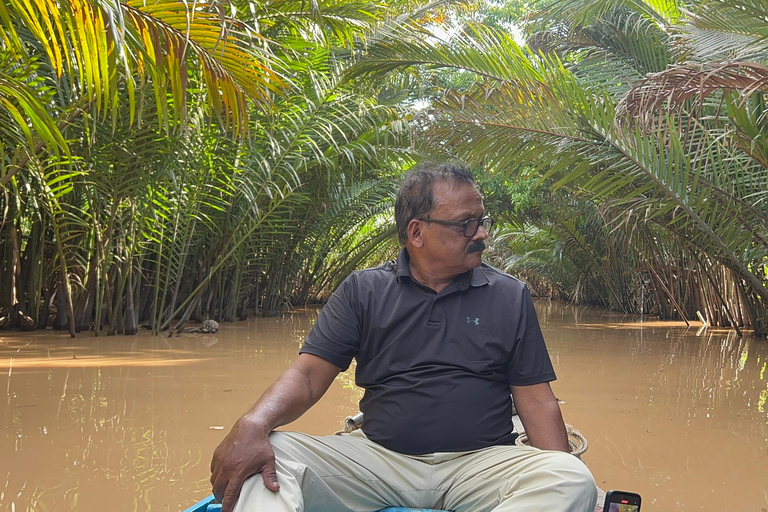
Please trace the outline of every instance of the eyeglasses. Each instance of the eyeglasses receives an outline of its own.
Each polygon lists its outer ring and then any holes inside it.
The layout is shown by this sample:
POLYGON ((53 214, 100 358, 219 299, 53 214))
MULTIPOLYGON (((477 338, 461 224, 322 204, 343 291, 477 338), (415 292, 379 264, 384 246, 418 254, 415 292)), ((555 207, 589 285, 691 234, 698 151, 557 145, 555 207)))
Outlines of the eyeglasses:
POLYGON ((474 237, 481 225, 487 231, 489 231, 493 224, 493 219, 489 217, 485 217, 483 218, 471 218, 464 221, 451 221, 429 218, 418 218, 417 220, 429 223, 435 223, 445 225, 461 227, 463 228, 463 236, 469 238, 474 237))

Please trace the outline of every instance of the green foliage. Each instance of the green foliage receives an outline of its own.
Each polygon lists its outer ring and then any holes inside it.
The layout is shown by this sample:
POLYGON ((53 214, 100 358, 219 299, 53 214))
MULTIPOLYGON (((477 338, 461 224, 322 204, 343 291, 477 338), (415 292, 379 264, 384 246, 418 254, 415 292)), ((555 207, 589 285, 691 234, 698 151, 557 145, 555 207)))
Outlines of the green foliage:
POLYGON ((540 219, 550 197, 550 188, 540 180, 539 176, 532 172, 523 170, 518 174, 509 172, 505 170, 496 170, 495 172, 483 174, 478 177, 478 183, 484 195, 484 202, 486 211, 499 221, 515 227, 520 227, 527 223, 540 219))
POLYGON ((223 16, 213 4, 118 2, 35 2, 15 0, 0 5, 0 199, 2 252, 0 306, 16 324, 45 325, 55 309, 57 327, 133 333, 142 323, 157 331, 197 318, 237 319, 258 308, 266 316, 325 296, 351 268, 392 257, 397 249, 391 212, 396 180, 421 155, 457 155, 477 169, 488 212, 498 220, 490 255, 495 264, 524 276, 539 293, 630 312, 653 311, 663 317, 691 318, 699 311, 712 323, 768 332, 768 212, 765 208, 768 150, 765 137, 766 9, 760 2, 715 0, 687 4, 674 0, 560 0, 490 4, 405 0, 387 5, 357 1, 234 3, 233 16, 223 16), (525 46, 509 32, 510 22, 524 29, 525 46))
POLYGON ((2 181, 0 236, 3 240, 1 312, 16 327, 30 315, 33 324, 44 328, 55 312, 54 327, 133 334, 141 324, 157 332, 196 319, 234 320, 256 310, 268 316, 326 295, 353 266, 390 257, 396 250, 391 212, 396 180, 417 156, 411 148, 410 110, 401 103, 411 94, 410 85, 393 80, 353 84, 341 80, 346 67, 365 58, 365 44, 385 29, 401 29, 407 21, 432 16, 419 1, 388 5, 355 1, 234 3, 234 16, 221 14, 214 3, 76 1, 57 11, 53 3, 15 0, 0 7, 0 97, 2 181), (34 273, 31 261, 38 261, 41 273, 34 273))
POLYGON ((533 8, 535 2, 520 0, 507 0, 503 1, 493 1, 484 3, 479 12, 478 21, 491 28, 504 29, 508 29, 525 18, 533 8))
MULTIPOLYGON (((470 24, 451 41, 403 37, 386 40, 371 50, 373 61, 361 63, 349 73, 358 76, 419 66, 441 67, 476 75, 473 86, 448 91, 430 107, 430 130, 421 134, 424 147, 439 147, 491 173, 489 201, 500 217, 508 216, 510 232, 530 242, 530 249, 509 245, 509 250, 522 250, 526 257, 507 256, 507 262, 523 265, 570 299, 601 303, 624 311, 653 310, 662 315, 688 318, 697 310, 717 325, 750 326, 764 336, 768 299, 765 192, 764 99, 768 70, 762 64, 765 18, 761 5, 717 0, 686 4, 674 1, 628 0, 556 0, 539 3, 535 12, 525 20, 527 47, 520 46, 508 32, 470 24), (533 172, 551 189, 548 201, 579 206, 555 209, 542 200, 534 200, 529 218, 521 221, 516 211, 514 193, 533 172), (754 61, 708 61, 707 52, 713 50, 718 58, 750 58, 754 61), (565 279, 569 271, 579 279, 565 279)), ((504 252, 500 242, 493 249, 504 252)))

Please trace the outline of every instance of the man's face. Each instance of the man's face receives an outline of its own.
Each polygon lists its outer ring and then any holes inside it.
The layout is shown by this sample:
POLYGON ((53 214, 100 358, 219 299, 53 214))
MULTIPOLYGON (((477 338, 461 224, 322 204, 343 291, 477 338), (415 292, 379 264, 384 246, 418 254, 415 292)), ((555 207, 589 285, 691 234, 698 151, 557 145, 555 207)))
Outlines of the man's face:
MULTIPOLYGON (((434 222, 421 221, 422 225, 421 233, 425 257, 424 264, 432 272, 457 275, 479 266, 481 262, 482 251, 485 247, 484 241, 489 235, 481 225, 471 238, 464 236, 463 227, 441 224, 434 222)), ((478 219, 484 217, 484 208, 481 195, 474 186, 466 183, 459 183, 452 181, 442 181, 434 184, 435 207, 426 217, 440 220, 462 222, 468 219, 478 219)))

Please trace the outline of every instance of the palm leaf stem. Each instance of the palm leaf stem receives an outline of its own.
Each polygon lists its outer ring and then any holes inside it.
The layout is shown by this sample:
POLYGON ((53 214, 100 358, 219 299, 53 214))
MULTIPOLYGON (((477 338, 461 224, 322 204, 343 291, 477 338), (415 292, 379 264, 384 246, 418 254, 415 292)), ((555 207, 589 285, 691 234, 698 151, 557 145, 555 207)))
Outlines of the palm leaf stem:
POLYGON ((690 324, 683 310, 676 299, 654 267, 654 265, 647 261, 641 250, 640 252, 637 248, 630 237, 630 244, 646 265, 646 269, 653 275, 655 280, 680 316, 689 328, 690 324))
POLYGON ((730 266, 743 278, 758 295, 768 302, 768 290, 738 257, 734 254, 732 250, 696 212, 660 179, 653 172, 649 170, 633 155, 629 152, 619 143, 611 137, 606 136, 605 141, 631 163, 638 170, 655 184, 664 195, 674 202, 699 229, 721 250, 730 266))
MULTIPOLYGON (((287 158, 291 155, 294 148, 298 147, 302 136, 308 131, 308 127, 312 125, 324 105, 330 102, 340 83, 336 83, 330 90, 326 91, 319 104, 315 105, 310 115, 305 117, 304 121, 298 130, 294 131, 287 147, 283 148, 277 160, 272 165, 272 169, 279 169, 287 158)), ((240 218, 238 222, 221 244, 224 251, 230 245, 235 235, 249 218, 249 216, 244 214, 240 218)), ((235 246, 227 254, 222 261, 220 253, 217 257, 217 261, 212 268, 218 269, 242 242, 251 235, 259 224, 258 223, 253 227, 251 227, 235 246)), ((248 210, 252 209, 261 196, 264 191, 268 186, 270 180, 264 180, 261 185, 261 189, 257 193, 253 195, 254 198, 248 210)), ((166 328, 171 319, 177 315, 182 305, 165 321, 164 325, 166 328)), ((297 185, 301 183, 297 175, 293 175, 297 185)), ((207 283, 211 275, 210 271, 204 282, 207 283)), ((196 290, 200 289, 203 283, 200 284, 196 290)))
MULTIPOLYGON (((43 198, 49 210, 49 215, 55 241, 56 253, 59 263, 59 278, 65 295, 66 315, 68 319, 70 336, 74 339, 76 332, 73 299, 69 273, 70 271, 67 259, 67 252, 64 247, 64 234, 61 228, 60 219, 62 211, 57 197, 49 187, 45 186, 43 190, 43 198)), ((44 176, 37 176, 41 183, 46 183, 44 176)), ((33 171, 37 174, 36 165, 32 165, 33 171)))
POLYGON ((738 336, 742 338, 742 333, 737 323, 734 318, 728 305, 724 299, 720 291, 720 287, 715 282, 710 272, 711 268, 705 267, 701 260, 699 258, 698 254, 694 253, 693 255, 700 267, 701 268, 705 268, 705 274, 711 285, 713 290, 727 315, 732 327, 736 330, 738 336))
MULTIPOLYGON (((184 246, 181 252, 180 258, 187 254, 191 245, 198 219, 198 215, 201 203, 198 201, 194 201, 194 210, 191 215, 192 221, 186 226, 184 236, 184 246)), ((174 310, 178 297, 181 285, 184 278, 183 265, 180 263, 178 272, 175 280, 172 297, 168 309, 170 311, 174 310)), ((181 210, 177 209, 174 221, 174 232, 172 240, 176 240, 181 216, 181 210)), ((164 328, 158 328, 162 320, 162 314, 157 318, 153 318, 153 332, 156 334, 164 328)), ((170 315, 162 325, 168 326, 174 315, 170 315)), ((167 280, 171 278, 170 271, 166 278, 166 284, 164 288, 167 289, 167 280)), ((163 303, 163 307, 158 310, 163 314, 166 309, 163 303)), ((206 179, 201 184, 205 185, 206 179)), ((179 189, 183 190, 184 184, 179 189)))
MULTIPOLYGON (((281 199, 272 203, 272 206, 266 212, 259 216, 258 220, 246 231, 226 253, 219 254, 214 262, 208 270, 205 276, 198 285, 178 307, 170 314, 160 330, 165 330, 170 324, 173 318, 189 305, 192 300, 199 301, 203 292, 208 285, 214 274, 220 269, 247 239, 262 225, 263 219, 267 218, 272 213, 278 210, 284 201, 288 201, 286 196, 281 199)), ((229 236, 227 244, 222 246, 226 251, 226 247, 231 243, 232 235, 229 236)), ((176 330, 180 327, 182 322, 180 321, 176 326, 176 330)))

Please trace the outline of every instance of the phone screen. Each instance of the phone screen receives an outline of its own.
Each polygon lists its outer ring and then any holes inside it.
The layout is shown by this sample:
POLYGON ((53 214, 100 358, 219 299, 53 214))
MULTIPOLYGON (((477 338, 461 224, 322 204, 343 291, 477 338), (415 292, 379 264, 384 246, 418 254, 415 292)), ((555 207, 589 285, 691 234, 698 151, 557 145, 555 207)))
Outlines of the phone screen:
POLYGON ((605 504, 603 508, 604 512, 639 512, 641 500, 640 494, 623 491, 610 490, 606 495, 605 504))
POLYGON ((619 503, 612 502, 614 503, 610 503, 609 508, 606 512, 639 512, 639 505, 619 503))

